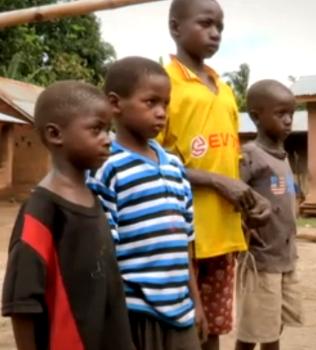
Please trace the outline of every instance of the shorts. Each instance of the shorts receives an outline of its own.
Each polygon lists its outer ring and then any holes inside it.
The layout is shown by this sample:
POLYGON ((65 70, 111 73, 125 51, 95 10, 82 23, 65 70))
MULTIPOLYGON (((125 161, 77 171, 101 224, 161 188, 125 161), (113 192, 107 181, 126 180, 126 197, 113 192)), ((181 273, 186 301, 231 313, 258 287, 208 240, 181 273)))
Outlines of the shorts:
POLYGON ((133 341, 136 349, 139 350, 201 350, 200 343, 198 336, 197 330, 195 326, 188 328, 174 328, 154 318, 142 313, 130 312, 129 317, 133 341))
POLYGON ((303 326, 303 321, 302 302, 299 283, 297 275, 295 271, 284 273, 275 273, 257 272, 247 267, 238 266, 237 281, 237 339, 243 342, 250 343, 269 343, 278 341, 282 330, 284 326, 303 326))
POLYGON ((228 254, 220 256, 204 259, 197 259, 195 262, 197 283, 205 315, 208 322, 209 335, 221 335, 229 333, 232 329, 233 323, 233 314, 234 277, 235 261, 233 254, 228 254))

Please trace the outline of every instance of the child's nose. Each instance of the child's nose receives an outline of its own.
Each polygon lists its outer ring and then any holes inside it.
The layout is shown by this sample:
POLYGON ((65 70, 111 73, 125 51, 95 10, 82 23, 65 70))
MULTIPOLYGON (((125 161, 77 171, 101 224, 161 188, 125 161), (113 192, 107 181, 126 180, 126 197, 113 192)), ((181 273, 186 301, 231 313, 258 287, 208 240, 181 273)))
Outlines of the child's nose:
POLYGON ((285 114, 283 119, 284 123, 284 124, 289 125, 293 124, 292 123, 292 115, 290 114, 285 114))
POLYGON ((216 25, 212 25, 209 30, 209 35, 211 39, 219 40, 221 36, 221 32, 217 26, 216 25))
POLYGON ((111 144, 111 137, 110 132, 106 131, 105 131, 102 136, 103 136, 102 138, 102 142, 104 147, 109 148, 111 144))
POLYGON ((158 118, 165 119, 166 115, 166 107, 162 106, 158 106, 156 110, 156 115, 158 118))

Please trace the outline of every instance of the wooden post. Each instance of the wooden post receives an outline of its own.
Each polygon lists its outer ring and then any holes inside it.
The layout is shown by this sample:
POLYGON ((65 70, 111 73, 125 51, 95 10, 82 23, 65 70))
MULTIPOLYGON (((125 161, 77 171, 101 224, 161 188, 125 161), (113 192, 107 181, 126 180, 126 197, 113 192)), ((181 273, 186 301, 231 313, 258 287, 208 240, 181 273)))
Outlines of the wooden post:
POLYGON ((47 21, 66 16, 75 16, 82 15, 100 10, 104 10, 139 4, 154 2, 163 0, 80 0, 68 3, 49 5, 24 9, 5 12, 0 13, 0 28, 8 27, 33 22, 47 21))
POLYGON ((306 198, 302 205, 301 205, 300 209, 303 214, 316 216, 316 160, 315 156, 316 142, 316 102, 307 102, 308 116, 308 181, 308 193, 306 194, 306 198))

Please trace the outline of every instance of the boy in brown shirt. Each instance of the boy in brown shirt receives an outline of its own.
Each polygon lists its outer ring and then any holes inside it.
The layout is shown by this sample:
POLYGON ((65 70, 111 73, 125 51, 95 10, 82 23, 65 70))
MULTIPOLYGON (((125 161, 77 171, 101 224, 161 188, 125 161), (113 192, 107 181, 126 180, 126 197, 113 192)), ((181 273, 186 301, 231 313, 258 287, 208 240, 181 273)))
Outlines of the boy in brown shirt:
POLYGON ((237 319, 237 337, 236 350, 251 350, 255 348, 256 343, 261 343, 261 350, 278 350, 281 331, 284 325, 297 326, 302 324, 302 315, 300 293, 295 268, 297 256, 295 240, 296 232, 295 203, 295 192, 293 176, 283 144, 286 137, 290 134, 295 104, 295 99, 291 91, 279 82, 272 80, 262 80, 250 87, 247 97, 248 111, 258 130, 258 135, 255 141, 247 144, 243 148, 243 160, 241 164, 241 178, 257 192, 270 201, 272 208, 271 217, 265 225, 250 231, 249 250, 243 257, 239 266, 238 276, 237 319))

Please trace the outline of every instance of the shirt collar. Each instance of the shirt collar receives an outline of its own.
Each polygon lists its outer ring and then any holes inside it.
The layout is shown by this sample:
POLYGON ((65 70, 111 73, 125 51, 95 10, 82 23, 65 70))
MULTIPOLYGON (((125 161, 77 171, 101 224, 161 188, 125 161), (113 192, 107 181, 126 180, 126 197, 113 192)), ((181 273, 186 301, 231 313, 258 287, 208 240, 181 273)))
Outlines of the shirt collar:
MULTIPOLYGON (((184 79, 189 80, 194 80, 203 83, 199 77, 192 71, 187 67, 174 55, 170 55, 171 59, 173 63, 181 74, 184 79)), ((218 88, 219 85, 219 76, 216 72, 216 71, 206 65, 204 65, 204 69, 207 74, 212 78, 218 88)))
POLYGON ((151 163, 151 164, 156 166, 169 164, 169 160, 167 154, 164 150, 158 143, 157 141, 153 140, 149 140, 148 142, 150 146, 156 153, 158 157, 158 163, 148 158, 130 150, 114 140, 113 142, 112 140, 112 152, 122 151, 130 153, 134 158, 139 159, 147 163, 151 163))

